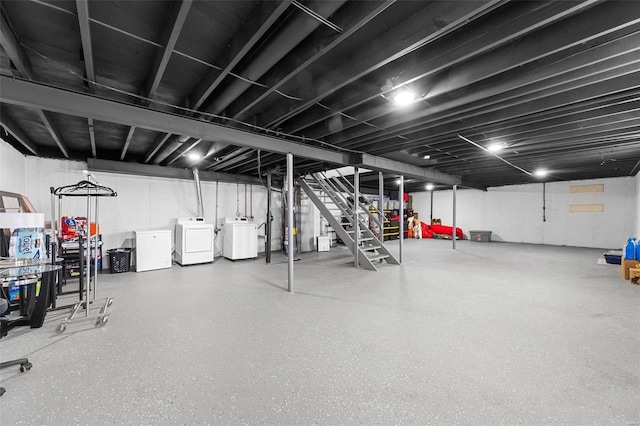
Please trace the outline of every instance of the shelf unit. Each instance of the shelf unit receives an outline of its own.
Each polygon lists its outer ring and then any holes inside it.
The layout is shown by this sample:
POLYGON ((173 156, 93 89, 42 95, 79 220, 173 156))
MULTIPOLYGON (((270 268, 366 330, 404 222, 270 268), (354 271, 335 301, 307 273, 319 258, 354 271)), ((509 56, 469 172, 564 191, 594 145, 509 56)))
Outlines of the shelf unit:
POLYGON ((390 240, 398 239, 399 233, 399 222, 396 220, 388 220, 388 216, 392 215, 393 211, 391 210, 384 210, 385 219, 383 231, 383 241, 390 240))
MULTIPOLYGON (((70 279, 80 278, 80 262, 79 243, 76 241, 68 242, 60 242, 59 255, 63 260, 63 279, 66 284, 66 279, 70 279)), ((98 273, 102 273, 103 260, 102 241, 102 235, 98 235, 97 248, 93 246, 91 248, 91 252, 90 265, 93 266, 96 261, 98 273)), ((93 271, 93 267, 90 269, 93 271)))

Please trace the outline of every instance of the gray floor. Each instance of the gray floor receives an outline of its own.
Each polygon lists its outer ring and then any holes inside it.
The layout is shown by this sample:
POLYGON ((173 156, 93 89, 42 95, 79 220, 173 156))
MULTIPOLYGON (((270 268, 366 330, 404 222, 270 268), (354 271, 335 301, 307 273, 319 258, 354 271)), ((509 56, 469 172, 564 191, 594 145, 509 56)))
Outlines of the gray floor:
MULTIPOLYGON (((0 341, 1 360, 27 355, 35 366, 30 372, 1 371, 0 378, 8 392, 0 399, 1 424, 59 425, 142 424, 435 424, 589 424, 638 425, 640 420, 640 287, 621 279, 618 267, 595 264, 603 250, 462 241, 454 252, 448 240, 409 240, 404 244, 404 266, 381 265, 379 273, 353 269, 342 249, 299 256, 295 266, 295 294, 286 293, 287 264, 265 265, 264 260, 230 262, 222 258, 211 264, 140 273, 106 274, 99 277, 99 293, 115 297, 110 320, 104 327, 94 328, 94 320, 73 322, 63 335, 55 332, 66 312, 52 312, 41 329, 16 329, 0 341)), ((273 261, 286 261, 277 254, 273 261)))

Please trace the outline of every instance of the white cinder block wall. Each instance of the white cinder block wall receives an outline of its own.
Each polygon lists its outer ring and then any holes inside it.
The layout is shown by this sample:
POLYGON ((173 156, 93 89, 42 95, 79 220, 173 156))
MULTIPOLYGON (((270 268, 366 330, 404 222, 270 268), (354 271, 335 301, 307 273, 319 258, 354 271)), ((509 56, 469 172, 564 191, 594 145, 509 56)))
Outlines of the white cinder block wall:
MULTIPOLYGON (((497 241, 602 248, 621 248, 628 237, 638 233, 640 226, 638 222, 638 205, 640 198, 637 177, 625 177, 581 181, 553 182, 546 184, 546 207, 543 220, 543 184, 516 185, 490 188, 486 191, 463 189, 457 191, 457 224, 469 238, 470 230, 489 230, 493 232, 492 238, 497 241), (570 212, 570 204, 602 204, 605 210, 601 213, 585 212, 570 212), (590 185, 604 184, 604 192, 570 193, 571 185, 590 185)), ((444 225, 452 225, 452 190, 434 192, 433 217, 442 219, 444 225)), ((428 223, 431 205, 429 192, 412 193, 414 210, 428 223)))
MULTIPOLYGON (((457 225, 469 236, 469 230, 492 230, 494 239, 501 241, 603 248, 620 248, 629 236, 640 236, 640 173, 634 177, 551 183, 546 184, 546 221, 542 221, 542 184, 519 185, 491 188, 486 192, 464 189, 457 192, 457 225), (570 204, 604 204, 604 213, 569 213, 570 204), (570 185, 589 185, 604 183, 604 193, 570 194, 570 185)), ((105 248, 131 246, 134 230, 175 229, 175 217, 196 215, 196 197, 194 181, 104 173, 95 173, 99 182, 116 190, 119 196, 114 199, 100 199, 100 220, 105 248)), ((0 140, 0 190, 23 193, 33 202, 36 209, 50 219, 51 201, 49 188, 76 183, 83 179, 82 170, 86 168, 86 163, 23 156, 5 142, 0 140)), ((266 189, 260 186, 247 187, 247 202, 245 206, 245 186, 225 183, 202 182, 205 219, 212 224, 217 217, 217 226, 221 226, 224 217, 252 214, 258 223, 264 223, 266 214, 266 189)), ((443 219, 443 224, 452 224, 452 191, 435 191, 434 196, 434 216, 443 219)), ((272 251, 281 247, 282 205, 280 193, 273 193, 273 232, 272 251)), ((413 193, 413 208, 420 213, 422 220, 428 221, 430 209, 430 192, 413 193)), ((63 204, 66 214, 83 216, 87 206, 82 200, 65 197, 63 204)), ((221 236, 216 242, 216 254, 222 251, 221 236)), ((259 243, 259 250, 263 252, 264 246, 259 243)))
MULTIPOLYGON (((99 198, 99 219, 105 249, 133 246, 134 231, 139 230, 175 229, 176 217, 197 216, 197 200, 194 180, 187 180, 94 172, 98 182, 115 190, 118 194, 116 198, 104 197, 99 198)), ((85 162, 49 159, 22 155, 2 140, 0 144, 0 190, 22 193, 28 197, 38 212, 44 213, 47 221, 51 220, 51 199, 50 188, 74 184, 84 179, 82 171, 88 167, 85 162)), ((266 221, 267 191, 263 186, 201 181, 205 220, 210 223, 217 221, 217 226, 221 229, 225 217, 252 216, 259 225, 266 221)), ((279 250, 281 243, 281 194, 273 191, 272 196, 273 231, 272 250, 279 250)), ((62 213, 68 216, 86 216, 86 198, 62 197, 62 213)), ((220 232, 215 245, 217 255, 221 255, 223 246, 223 232, 220 232)), ((264 253, 264 239, 260 238, 258 249, 264 253)), ((261 226, 258 233, 263 235, 265 228, 261 226)))
POLYGON ((25 157, 3 140, 0 138, 0 190, 24 194, 25 186, 25 157))

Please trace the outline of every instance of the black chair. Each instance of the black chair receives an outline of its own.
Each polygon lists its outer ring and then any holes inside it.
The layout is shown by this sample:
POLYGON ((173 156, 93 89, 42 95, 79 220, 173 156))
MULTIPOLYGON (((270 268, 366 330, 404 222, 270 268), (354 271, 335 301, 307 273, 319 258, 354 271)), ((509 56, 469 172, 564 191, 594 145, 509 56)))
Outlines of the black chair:
MULTIPOLYGON (((20 371, 23 372, 31 369, 32 365, 27 358, 22 358, 0 363, 0 369, 3 369, 19 365, 20 367, 20 371)), ((7 300, 3 298, 0 298, 0 315, 4 314, 9 308, 9 304, 7 300)), ((4 387, 0 387, 0 396, 2 396, 6 391, 4 387)))

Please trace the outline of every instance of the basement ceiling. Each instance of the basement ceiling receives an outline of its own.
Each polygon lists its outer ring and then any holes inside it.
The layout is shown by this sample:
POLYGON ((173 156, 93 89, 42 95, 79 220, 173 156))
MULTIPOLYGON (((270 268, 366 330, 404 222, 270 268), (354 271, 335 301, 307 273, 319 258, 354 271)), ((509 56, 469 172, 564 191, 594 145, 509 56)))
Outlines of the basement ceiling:
MULTIPOLYGON (((407 191, 422 191, 427 182, 478 188, 536 182, 634 176, 640 167, 640 1, 504 1, 500 0, 448 1, 78 1, 2 0, 0 106, 4 140, 26 155, 60 158, 106 160, 179 169, 196 167, 200 170, 257 177, 269 171, 284 171, 285 153, 294 149, 297 175, 352 164, 383 172, 388 182, 401 172, 407 176, 407 191), (393 101, 401 90, 413 94, 414 101, 403 107, 393 101), (549 171, 544 179, 533 175, 538 168, 549 171), (495 153, 487 149, 494 143, 503 148, 495 153)), ((362 178, 363 185, 377 186, 377 172, 362 178)))

